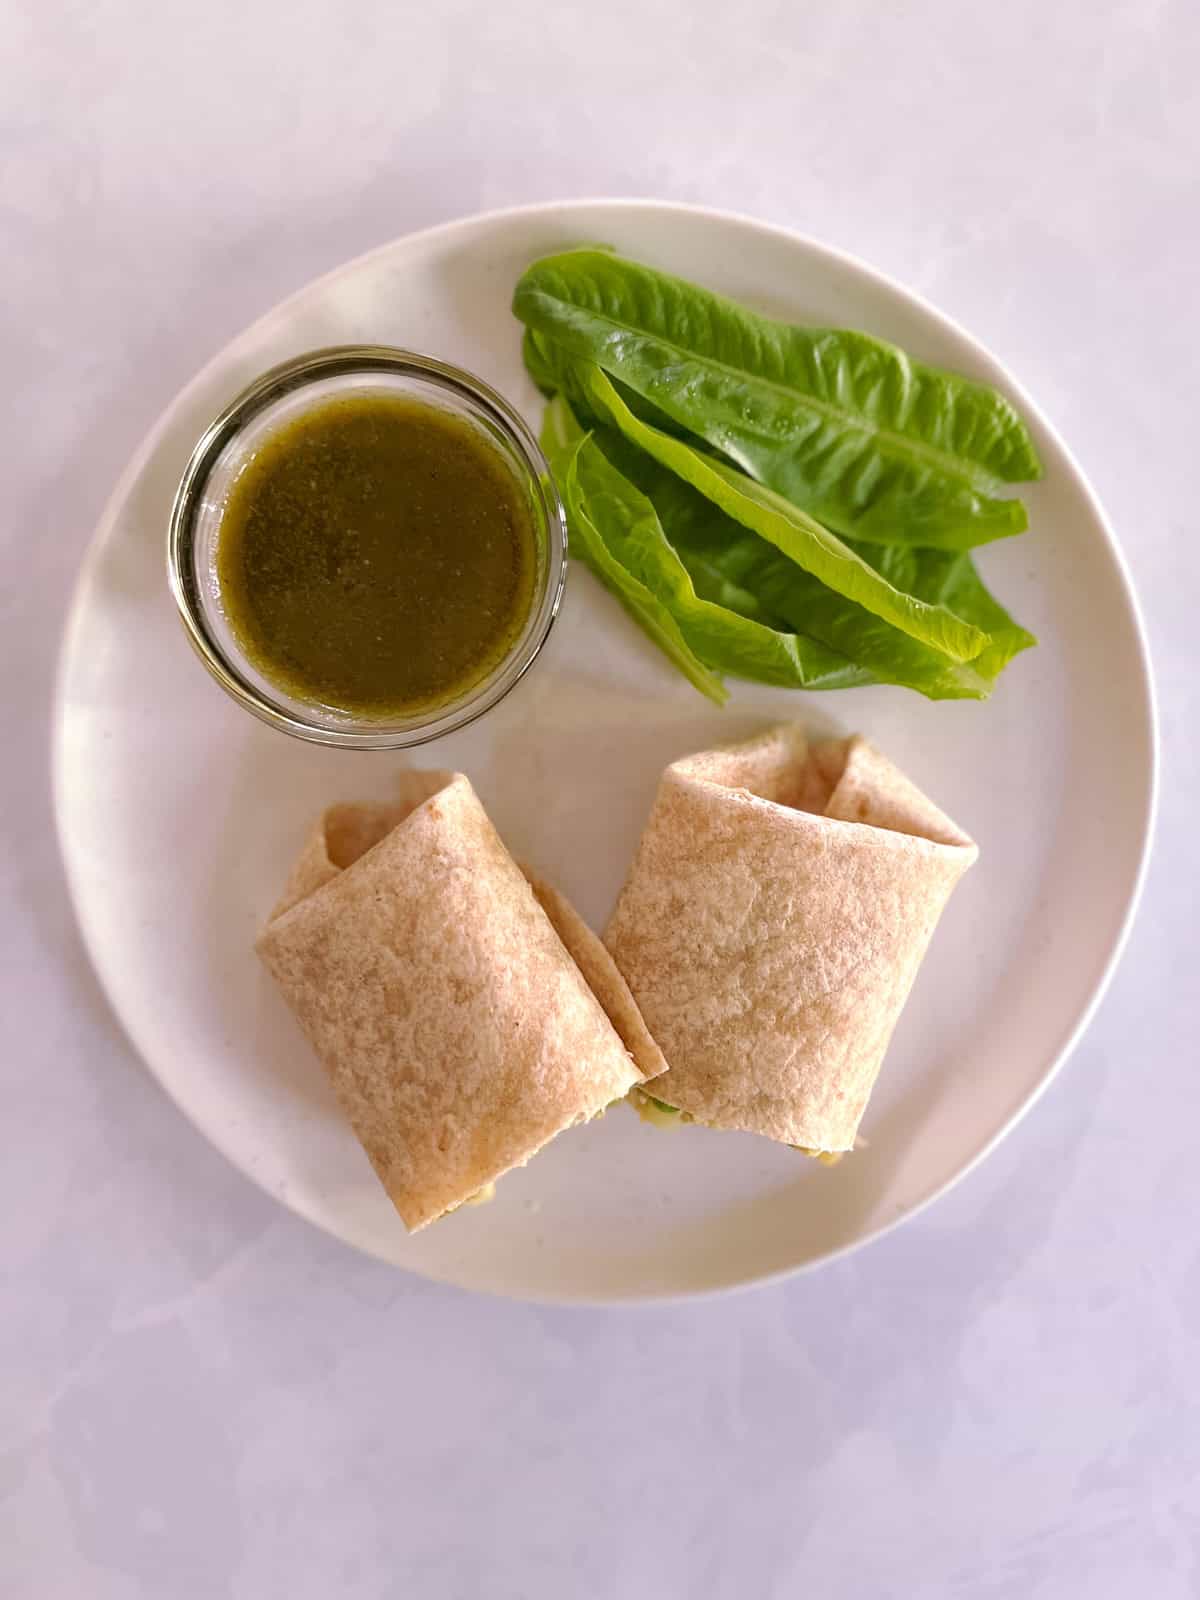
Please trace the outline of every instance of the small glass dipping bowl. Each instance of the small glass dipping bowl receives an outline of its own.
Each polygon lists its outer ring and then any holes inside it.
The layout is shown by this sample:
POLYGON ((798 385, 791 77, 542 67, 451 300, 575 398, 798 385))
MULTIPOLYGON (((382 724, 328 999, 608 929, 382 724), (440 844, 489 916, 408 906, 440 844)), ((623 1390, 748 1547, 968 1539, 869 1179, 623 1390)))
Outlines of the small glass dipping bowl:
POLYGON ((421 744, 461 728, 495 706, 517 683, 541 651, 558 610, 565 580, 567 538, 565 512, 542 452, 523 420, 497 392, 466 371, 421 355, 383 346, 341 346, 313 352, 272 369, 243 391, 211 424, 197 444, 176 493, 168 533, 169 582, 190 640, 211 674, 237 702, 260 719, 296 737, 323 744, 368 749, 402 748, 421 744), (382 394, 402 397, 442 409, 474 426, 505 464, 527 500, 534 535, 536 568, 529 614, 506 654, 480 678, 452 698, 405 715, 370 717, 296 697, 264 675, 247 656, 231 627, 222 602, 217 557, 223 513, 236 477, 273 433, 312 407, 336 398, 382 394))

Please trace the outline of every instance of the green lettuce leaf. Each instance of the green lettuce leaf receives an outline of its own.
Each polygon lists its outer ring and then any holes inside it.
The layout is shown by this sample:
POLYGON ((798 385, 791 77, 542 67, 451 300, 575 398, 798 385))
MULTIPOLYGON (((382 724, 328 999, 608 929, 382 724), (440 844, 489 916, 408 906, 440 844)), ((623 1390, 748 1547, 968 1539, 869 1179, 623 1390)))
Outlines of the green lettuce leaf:
POLYGON ((989 635, 989 643, 968 665, 991 685, 1014 656, 1038 643, 1034 635, 1021 626, 987 589, 969 552, 956 554, 939 550, 863 545, 860 551, 889 581, 931 602, 941 603, 989 635))
MULTIPOLYGON (((571 551, 601 580, 648 636, 700 692, 720 706, 729 698, 721 679, 695 655, 667 606, 610 550, 603 526, 597 521, 580 478, 579 460, 589 441, 576 428, 564 401, 556 400, 547 405, 541 443, 562 492, 571 536, 571 551)), ((601 519, 608 515, 606 506, 596 508, 601 519)))
POLYGON ((729 518, 754 532, 827 587, 926 646, 958 662, 972 660, 989 644, 988 633, 961 618, 940 601, 929 603, 896 587, 860 554, 779 495, 731 467, 648 425, 630 411, 604 373, 593 362, 572 363, 573 380, 587 396, 590 404, 629 440, 720 508, 729 518))
POLYGON ((540 337, 531 329, 526 328, 522 338, 522 354, 525 367, 537 387, 545 397, 551 398, 563 385, 551 342, 540 337))
POLYGON ((1028 520, 1019 500, 997 497, 1004 484, 1041 476, 1032 438, 1010 402, 991 388, 918 363, 894 346, 858 332, 793 326, 769 320, 689 283, 599 250, 581 249, 547 257, 530 267, 515 286, 513 311, 530 329, 543 333, 575 358, 592 361, 682 429, 703 439, 749 475, 843 535, 873 542, 901 542, 959 550, 1025 530, 1028 520))
POLYGON ((917 568, 907 576, 912 588, 930 601, 954 602, 958 614, 996 629, 982 653, 967 663, 955 662, 899 632, 859 606, 833 593, 757 536, 718 518, 681 521, 664 505, 661 514, 670 537, 699 594, 736 608, 741 594, 751 594, 758 614, 771 614, 777 626, 798 628, 845 654, 879 682, 902 685, 934 699, 987 698, 1002 668, 1013 655, 1036 642, 1007 616, 987 592, 967 552, 916 551, 917 568))
POLYGON ((688 572, 698 595, 776 629, 800 631, 855 660, 866 680, 902 685, 934 699, 987 698, 1001 670, 1014 655, 1037 642, 988 593, 969 554, 903 547, 858 546, 858 554, 881 569, 893 584, 931 603, 942 603, 989 634, 989 644, 969 663, 956 663, 894 629, 853 602, 835 594, 761 538, 729 518, 677 476, 632 445, 613 428, 598 426, 592 436, 609 461, 652 502, 666 536, 688 572))
MULTIPOLYGON (((564 473, 572 534, 580 524, 580 556, 593 572, 626 603, 632 591, 638 602, 637 621, 652 612, 660 624, 654 638, 678 663, 680 642, 709 668, 765 683, 788 687, 817 689, 838 688, 871 681, 870 676, 829 646, 786 629, 778 630, 698 595, 689 573, 665 535, 652 503, 622 474, 581 427, 561 394, 548 405, 541 439, 553 469, 564 473), (597 540, 603 549, 603 557, 596 559, 597 540)), ((709 686, 692 678, 708 694, 709 686)))

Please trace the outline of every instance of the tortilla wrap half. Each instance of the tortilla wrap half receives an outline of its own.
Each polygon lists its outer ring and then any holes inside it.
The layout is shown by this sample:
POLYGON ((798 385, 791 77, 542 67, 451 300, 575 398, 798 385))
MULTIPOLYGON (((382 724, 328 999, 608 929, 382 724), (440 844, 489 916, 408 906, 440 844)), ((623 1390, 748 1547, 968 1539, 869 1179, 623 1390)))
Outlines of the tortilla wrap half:
POLYGON ((669 1065, 651 1094, 710 1126, 751 1131, 818 1153, 850 1150, 891 1035, 950 890, 978 856, 975 844, 884 757, 859 737, 809 744, 801 728, 781 726, 743 745, 688 757, 667 768, 605 939, 669 1065))
POLYGON ((666 1066, 627 987, 599 939, 553 888, 528 881, 502 843, 466 776, 447 773, 407 773, 397 805, 335 805, 321 816, 256 947, 317 1052, 346 1115, 407 1228, 415 1231, 478 1193, 503 1173, 524 1163, 559 1131, 588 1119, 666 1066))

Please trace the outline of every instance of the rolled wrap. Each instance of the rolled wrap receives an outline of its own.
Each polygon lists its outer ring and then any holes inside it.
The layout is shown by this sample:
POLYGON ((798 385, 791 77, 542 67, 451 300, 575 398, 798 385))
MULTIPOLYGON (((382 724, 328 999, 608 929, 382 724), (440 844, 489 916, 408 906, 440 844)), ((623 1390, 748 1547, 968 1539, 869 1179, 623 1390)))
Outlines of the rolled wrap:
POLYGON ((741 746, 694 755, 667 768, 605 939, 669 1065, 650 1092, 709 1126, 750 1131, 818 1152, 850 1150, 893 1030, 943 907, 957 881, 978 856, 975 844, 886 759, 859 737, 809 745, 802 728, 783 726, 741 746))
POLYGON ((588 1119, 665 1065, 620 974, 602 944, 554 889, 528 879, 506 850, 467 779, 459 773, 408 773, 398 805, 332 807, 321 816, 256 947, 317 1052, 346 1115, 407 1228, 421 1228, 529 1158, 561 1130, 588 1119))

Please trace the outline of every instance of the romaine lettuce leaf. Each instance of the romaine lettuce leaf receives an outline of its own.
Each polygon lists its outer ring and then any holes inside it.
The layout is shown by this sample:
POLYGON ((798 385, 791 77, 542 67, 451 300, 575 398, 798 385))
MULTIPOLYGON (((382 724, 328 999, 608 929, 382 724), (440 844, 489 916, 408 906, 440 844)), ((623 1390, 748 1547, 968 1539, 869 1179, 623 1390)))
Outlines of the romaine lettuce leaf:
POLYGON ((686 431, 704 440, 750 476, 843 535, 873 542, 903 542, 959 550, 1025 530, 1027 520, 1020 501, 998 496, 1005 484, 1040 477, 1041 468, 1030 435, 1009 400, 988 386, 916 362, 895 346, 855 331, 794 326, 768 319, 694 285, 598 249, 577 249, 532 264, 515 287, 513 311, 531 329, 545 334, 574 358, 593 361, 686 431))
POLYGON ((759 535, 836 594, 852 601, 924 645, 958 662, 971 660, 988 645, 988 635, 939 602, 930 603, 895 587, 856 551, 781 496, 728 465, 645 423, 630 411, 604 373, 593 362, 572 362, 573 377, 593 407, 629 440, 720 508, 729 518, 759 535))
MULTIPOLYGON (((655 641, 682 666, 690 653, 708 668, 775 685, 802 688, 836 688, 871 681, 870 676, 839 653, 816 640, 785 629, 778 630, 699 595, 687 569, 664 534, 653 504, 620 472, 580 426, 562 395, 549 402, 541 439, 551 465, 565 481, 571 533, 580 532, 577 547, 586 565, 627 604, 636 601, 635 616, 644 626, 648 615, 656 621, 655 641)), ((687 672, 696 686, 715 699, 709 680, 687 672)))

